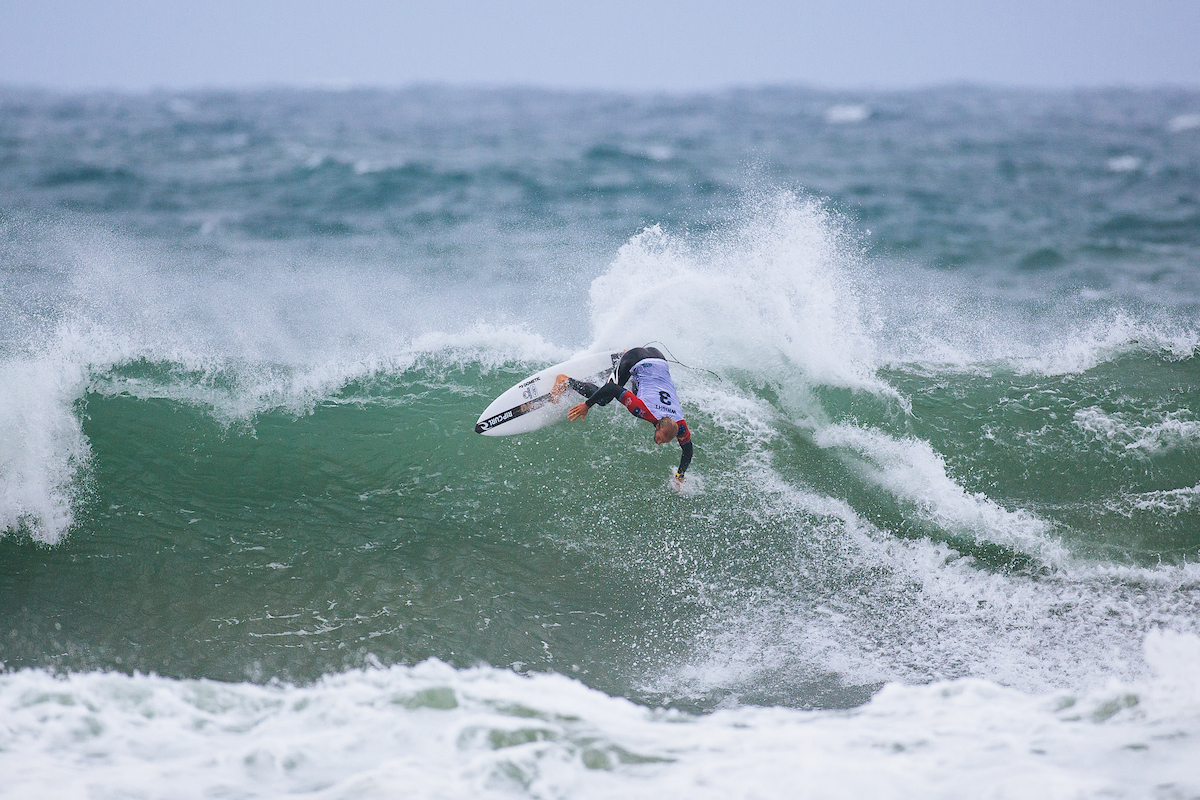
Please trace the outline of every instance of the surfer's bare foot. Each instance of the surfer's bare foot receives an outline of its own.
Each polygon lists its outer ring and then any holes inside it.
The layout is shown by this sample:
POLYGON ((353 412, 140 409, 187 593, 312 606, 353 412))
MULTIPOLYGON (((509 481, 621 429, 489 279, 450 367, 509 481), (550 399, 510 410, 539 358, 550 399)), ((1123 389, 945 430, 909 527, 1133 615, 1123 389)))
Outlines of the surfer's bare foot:
POLYGON ((551 402, 558 403, 561 399, 568 387, 568 375, 561 374, 556 377, 555 382, 551 390, 550 396, 551 402))

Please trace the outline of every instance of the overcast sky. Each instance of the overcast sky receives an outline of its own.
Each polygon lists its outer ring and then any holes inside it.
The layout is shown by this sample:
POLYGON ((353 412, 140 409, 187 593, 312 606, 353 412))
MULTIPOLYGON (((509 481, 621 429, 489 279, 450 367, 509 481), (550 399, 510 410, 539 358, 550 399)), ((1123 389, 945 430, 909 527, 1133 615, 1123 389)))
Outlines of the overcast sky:
POLYGON ((202 86, 393 86, 421 82, 509 84, 649 90, 687 90, 770 83, 840 87, 904 87, 959 82, 1023 86, 1172 85, 1200 86, 1200 0, 815 0, 811 2, 603 1, 386 2, 377 0, 0 0, 0 84, 70 88, 184 88, 202 86))

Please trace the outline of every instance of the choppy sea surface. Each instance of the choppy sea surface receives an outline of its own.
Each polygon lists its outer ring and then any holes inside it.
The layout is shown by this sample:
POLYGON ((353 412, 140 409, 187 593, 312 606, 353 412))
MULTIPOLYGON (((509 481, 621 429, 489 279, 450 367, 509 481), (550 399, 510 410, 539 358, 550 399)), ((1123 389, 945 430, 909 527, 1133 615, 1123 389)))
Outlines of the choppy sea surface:
POLYGON ((76 94, 0 89, 0 773, 5 797, 898 797, 1200 797, 1200 91, 1175 90, 1044 92, 965 88, 862 94, 779 88, 665 96, 418 87, 405 90, 76 94), (615 406, 517 438, 478 437, 472 424, 490 400, 521 377, 579 352, 658 341, 667 348, 698 451, 682 496, 667 487, 679 449, 653 445, 648 428, 615 406))

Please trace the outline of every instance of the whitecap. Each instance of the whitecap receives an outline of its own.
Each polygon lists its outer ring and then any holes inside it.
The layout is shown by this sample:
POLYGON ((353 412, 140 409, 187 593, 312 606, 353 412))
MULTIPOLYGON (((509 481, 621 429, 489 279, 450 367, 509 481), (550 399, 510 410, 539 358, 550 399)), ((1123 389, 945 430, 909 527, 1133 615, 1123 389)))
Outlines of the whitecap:
POLYGON ((871 116, 871 111, 868 106, 860 104, 839 104, 828 107, 824 113, 824 118, 827 123, 834 124, 854 124, 863 122, 871 116))
POLYGON ((1142 164, 1142 159, 1136 156, 1128 154, 1111 158, 1106 161, 1106 167, 1110 172, 1121 173, 1134 172, 1141 168, 1142 164))
POLYGON ((1193 130, 1200 128, 1200 114, 1184 114, 1173 117, 1169 122, 1167 127, 1169 131, 1175 133, 1184 131, 1193 130))

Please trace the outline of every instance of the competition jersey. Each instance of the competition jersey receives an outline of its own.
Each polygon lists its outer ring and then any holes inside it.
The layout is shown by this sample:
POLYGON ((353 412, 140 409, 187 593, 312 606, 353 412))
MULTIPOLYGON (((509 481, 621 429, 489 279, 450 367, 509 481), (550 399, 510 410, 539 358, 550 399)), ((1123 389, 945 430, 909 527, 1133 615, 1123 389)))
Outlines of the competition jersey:
POLYGON ((635 394, 656 418, 669 417, 677 422, 684 419, 676 389, 670 376, 667 361, 657 358, 646 358, 636 363, 630 370, 635 394))

